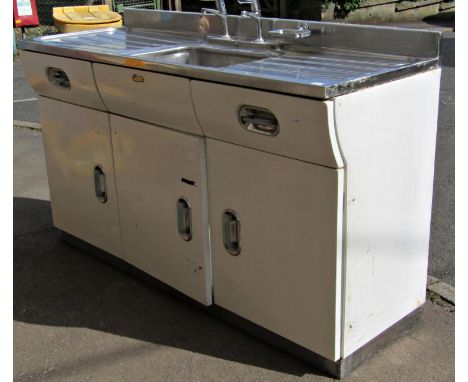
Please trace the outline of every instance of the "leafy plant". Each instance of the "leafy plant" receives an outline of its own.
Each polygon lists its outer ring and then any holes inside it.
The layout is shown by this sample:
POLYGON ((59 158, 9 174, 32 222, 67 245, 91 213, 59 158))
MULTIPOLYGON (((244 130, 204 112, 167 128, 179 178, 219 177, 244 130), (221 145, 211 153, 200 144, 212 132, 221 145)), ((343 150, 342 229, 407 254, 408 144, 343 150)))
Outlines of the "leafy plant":
MULTIPOLYGON (((358 9, 363 0, 332 0, 335 4, 335 17, 342 18, 344 18, 346 15, 355 10, 358 9)), ((331 1, 329 0, 325 0, 325 3, 329 3, 331 1)))
POLYGON ((363 1, 361 0, 336 0, 335 3, 339 8, 348 13, 353 11, 357 9, 361 3, 363 1))
POLYGON ((430 301, 434 302, 437 298, 438 297, 436 293, 432 291, 429 291, 428 296, 430 300, 430 301))

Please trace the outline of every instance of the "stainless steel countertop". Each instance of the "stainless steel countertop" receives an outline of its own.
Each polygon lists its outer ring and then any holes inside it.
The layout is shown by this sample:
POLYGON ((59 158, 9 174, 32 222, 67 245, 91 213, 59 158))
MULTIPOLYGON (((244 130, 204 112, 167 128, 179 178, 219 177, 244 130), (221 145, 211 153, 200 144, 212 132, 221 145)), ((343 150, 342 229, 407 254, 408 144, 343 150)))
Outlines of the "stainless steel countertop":
MULTIPOLYGON (((297 43, 279 43, 275 45, 257 46, 246 44, 238 46, 222 44, 219 40, 206 38, 206 34, 184 31, 176 28, 172 31, 131 27, 111 28, 43 37, 21 41, 19 45, 21 49, 91 61, 118 65, 193 78, 322 99, 327 99, 439 66, 438 54, 421 57, 402 54, 362 51, 330 44, 317 44, 317 35, 314 40, 297 43), (218 68, 165 62, 152 55, 144 57, 146 53, 155 53, 181 47, 207 47, 229 52, 258 54, 265 58, 225 67, 218 68)), ((215 19, 197 14, 197 20, 209 20, 215 24, 215 19)), ((180 17, 195 17, 191 14, 180 17)), ((239 37, 240 42, 248 37, 239 37)))

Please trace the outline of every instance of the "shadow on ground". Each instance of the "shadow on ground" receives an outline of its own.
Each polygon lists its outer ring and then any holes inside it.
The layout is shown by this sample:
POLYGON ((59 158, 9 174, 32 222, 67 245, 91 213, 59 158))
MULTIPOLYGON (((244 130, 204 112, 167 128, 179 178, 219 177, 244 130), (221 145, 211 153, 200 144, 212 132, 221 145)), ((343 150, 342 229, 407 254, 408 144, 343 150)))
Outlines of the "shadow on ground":
POLYGON ((441 39, 441 62, 442 66, 447 67, 454 68, 455 66, 455 38, 445 38, 441 39))
POLYGON ((24 198, 14 198, 14 320, 33 324, 72 327, 84 327, 141 340, 155 344, 175 347, 227 360, 273 370, 297 376, 311 374, 324 375, 305 363, 252 337, 236 328, 213 317, 202 309, 145 283, 94 257, 63 242, 57 229, 51 227, 50 202, 24 198), (44 216, 41 220, 30 221, 32 215, 44 216))
POLYGON ((455 29, 455 11, 448 11, 444 12, 441 12, 441 13, 423 18, 422 21, 435 26, 455 29))

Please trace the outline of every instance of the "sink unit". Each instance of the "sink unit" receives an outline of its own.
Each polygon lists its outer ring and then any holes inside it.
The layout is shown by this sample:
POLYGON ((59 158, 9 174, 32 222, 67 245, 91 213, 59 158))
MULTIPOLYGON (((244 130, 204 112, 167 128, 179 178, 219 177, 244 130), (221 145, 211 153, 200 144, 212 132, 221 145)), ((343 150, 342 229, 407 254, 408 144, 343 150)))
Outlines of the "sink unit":
POLYGON ((425 298, 440 71, 438 64, 439 33, 262 18, 261 25, 280 40, 257 42, 259 20, 230 16, 226 18, 232 40, 225 39, 223 21, 212 15, 127 9, 126 28, 91 31, 46 37, 22 42, 21 59, 29 81, 38 94, 51 197, 54 225, 73 243, 160 282, 225 319, 302 358, 334 376, 342 377, 391 337, 412 325, 425 298), (282 41, 280 31, 291 31, 297 40, 282 41))

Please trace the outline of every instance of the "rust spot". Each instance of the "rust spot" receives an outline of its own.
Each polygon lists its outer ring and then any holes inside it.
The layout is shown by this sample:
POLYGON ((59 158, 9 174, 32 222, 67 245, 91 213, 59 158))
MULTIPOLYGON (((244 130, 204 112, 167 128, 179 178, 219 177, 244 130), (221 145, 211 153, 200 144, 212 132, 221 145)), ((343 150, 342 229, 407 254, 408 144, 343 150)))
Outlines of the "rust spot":
POLYGON ((145 63, 140 60, 132 58, 125 58, 124 61, 123 65, 125 66, 136 67, 144 68, 146 66, 145 63))

